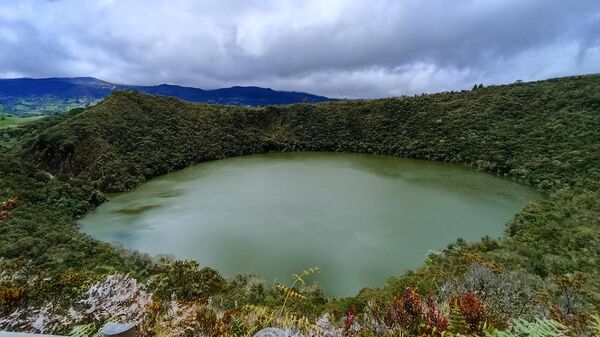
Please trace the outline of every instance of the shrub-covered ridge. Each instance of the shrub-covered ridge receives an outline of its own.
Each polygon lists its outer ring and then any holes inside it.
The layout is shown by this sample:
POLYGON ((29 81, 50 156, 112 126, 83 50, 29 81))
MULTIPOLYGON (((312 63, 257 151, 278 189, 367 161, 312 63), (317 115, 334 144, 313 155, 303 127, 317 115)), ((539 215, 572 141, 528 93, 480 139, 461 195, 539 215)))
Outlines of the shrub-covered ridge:
MULTIPOLYGON (((600 302, 600 189, 600 76, 596 75, 484 88, 471 91, 365 101, 351 101, 256 108, 231 107, 186 103, 170 98, 118 91, 94 107, 47 119, 22 127, 1 131, 0 201, 16 196, 17 200, 0 223, 0 254, 5 275, 11 274, 8 266, 25 258, 29 270, 47 279, 43 288, 16 278, 0 279, 0 289, 11 289, 10 301, 0 302, 5 315, 26 305, 40 305, 60 289, 71 288, 74 295, 65 297, 60 305, 67 306, 88 286, 111 273, 130 273, 141 281, 164 277, 158 296, 177 291, 178 281, 170 280, 169 266, 138 253, 123 251, 79 234, 73 220, 104 200, 103 192, 128 190, 153 177, 203 161, 270 151, 340 151, 384 154, 457 163, 520 180, 546 193, 548 198, 529 205, 507 224, 506 236, 498 241, 487 239, 474 243, 455 242, 439 255, 431 255, 417 271, 391 278, 383 289, 365 289, 355 297, 342 300, 325 299, 315 288, 304 289, 306 299, 292 304, 292 311, 310 318, 327 311, 333 322, 348 323, 353 315, 367 315, 384 326, 416 334, 439 334, 444 319, 457 323, 444 327, 453 333, 483 333, 484 327, 510 328, 513 319, 552 318, 570 327, 571 331, 584 334, 600 302), (415 301, 432 304, 411 308, 415 301), (418 330, 425 321, 429 329, 418 330)), ((281 294, 252 277, 242 276, 219 282, 219 275, 210 274, 209 292, 199 292, 190 299, 219 298, 218 310, 234 310, 246 304, 275 309, 283 304, 281 294)), ((386 329, 368 328, 367 320, 359 326, 379 335, 386 329)), ((197 275, 194 280, 207 280, 197 275)))

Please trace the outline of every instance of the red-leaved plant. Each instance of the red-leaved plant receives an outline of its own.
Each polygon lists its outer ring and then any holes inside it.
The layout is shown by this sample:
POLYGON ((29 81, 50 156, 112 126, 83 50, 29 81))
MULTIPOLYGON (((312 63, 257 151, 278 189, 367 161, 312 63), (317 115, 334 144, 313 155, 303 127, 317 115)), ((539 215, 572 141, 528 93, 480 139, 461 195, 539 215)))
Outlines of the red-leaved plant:
POLYGON ((405 331, 412 335, 441 335, 441 332, 446 330, 448 323, 447 318, 443 317, 433 299, 431 293, 425 300, 413 290, 408 287, 403 294, 399 294, 395 296, 391 304, 387 306, 384 318, 385 325, 393 329, 400 329, 405 331))
POLYGON ((485 310, 483 301, 479 297, 475 292, 469 292, 464 295, 457 298, 458 303, 463 319, 467 323, 469 330, 470 334, 476 335, 481 332, 483 323, 485 319, 485 310))
POLYGON ((4 219, 8 218, 10 209, 15 206, 17 202, 17 198, 15 197, 11 197, 2 203, 2 204, 0 208, 0 221, 4 220, 4 219))
POLYGON ((344 323, 343 336, 350 336, 352 333, 352 328, 354 324, 356 317, 356 309, 354 305, 352 305, 348 310, 344 319, 344 323))

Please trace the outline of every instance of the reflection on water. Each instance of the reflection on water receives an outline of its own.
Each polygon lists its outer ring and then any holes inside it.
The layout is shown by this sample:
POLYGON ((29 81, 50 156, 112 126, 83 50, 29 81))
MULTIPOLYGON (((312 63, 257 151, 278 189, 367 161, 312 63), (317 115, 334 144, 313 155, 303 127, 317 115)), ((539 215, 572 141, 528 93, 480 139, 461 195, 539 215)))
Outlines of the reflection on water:
POLYGON ((325 286, 327 293, 334 296, 351 295, 366 286, 381 286, 388 277, 418 266, 425 258, 429 250, 441 249, 459 237, 473 241, 485 235, 500 236, 507 220, 528 202, 541 196, 529 188, 505 179, 448 164, 360 154, 320 153, 279 153, 234 158, 201 164, 150 181, 131 192, 116 195, 80 221, 82 231, 102 240, 119 242, 126 247, 154 254, 169 254, 181 258, 195 258, 203 265, 213 266, 226 275, 246 271, 258 273, 267 280, 287 280, 291 274, 312 266, 323 268, 317 280, 325 286))
POLYGON ((149 210, 159 207, 159 205, 145 205, 140 207, 132 208, 122 208, 117 210, 117 212, 126 215, 139 215, 149 210))

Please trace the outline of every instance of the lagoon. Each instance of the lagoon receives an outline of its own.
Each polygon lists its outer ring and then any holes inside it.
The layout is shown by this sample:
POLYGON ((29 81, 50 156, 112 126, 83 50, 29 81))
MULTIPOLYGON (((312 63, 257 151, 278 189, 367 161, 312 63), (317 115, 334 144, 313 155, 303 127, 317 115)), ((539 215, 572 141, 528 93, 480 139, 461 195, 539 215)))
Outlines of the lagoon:
POLYGON ((309 267, 319 267, 323 270, 315 278, 330 296, 348 296, 356 294, 363 287, 382 287, 387 278, 419 266, 431 252, 441 250, 460 237, 471 242, 487 235, 495 238, 502 235, 507 221, 530 201, 542 198, 534 189, 510 180, 475 171, 469 168, 443 163, 364 154, 328 153, 268 153, 227 159, 203 163, 150 180, 132 191, 111 196, 110 200, 88 214, 78 222, 81 231, 101 240, 120 243, 125 247, 152 254, 167 254, 175 257, 197 259, 202 266, 214 267, 226 276, 241 272, 254 272, 267 281, 289 283, 291 275, 309 267))

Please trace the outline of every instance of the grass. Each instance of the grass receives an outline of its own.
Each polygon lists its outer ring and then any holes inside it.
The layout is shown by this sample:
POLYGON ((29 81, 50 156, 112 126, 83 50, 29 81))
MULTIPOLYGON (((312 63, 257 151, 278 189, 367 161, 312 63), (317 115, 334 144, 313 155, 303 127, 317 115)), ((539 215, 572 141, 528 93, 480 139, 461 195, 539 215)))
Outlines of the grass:
POLYGON ((20 117, 12 116, 8 115, 4 115, 0 116, 0 129, 5 128, 17 126, 29 123, 31 122, 46 117, 44 116, 20 117))

